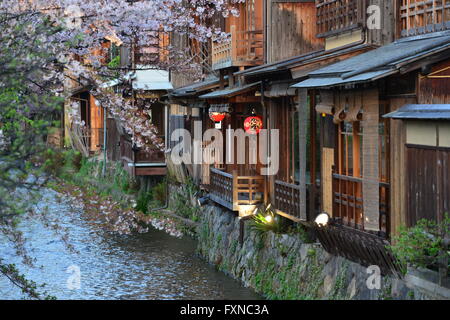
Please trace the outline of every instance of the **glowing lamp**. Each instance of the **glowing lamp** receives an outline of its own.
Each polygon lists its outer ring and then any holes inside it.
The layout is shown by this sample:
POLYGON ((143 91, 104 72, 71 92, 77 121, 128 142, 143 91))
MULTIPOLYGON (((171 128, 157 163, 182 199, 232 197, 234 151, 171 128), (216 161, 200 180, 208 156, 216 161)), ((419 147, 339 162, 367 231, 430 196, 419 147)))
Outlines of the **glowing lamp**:
POLYGON ((316 217, 315 222, 318 226, 323 227, 327 226, 330 220, 330 216, 326 213, 321 213, 316 217))
POLYGON ((262 130, 263 126, 263 122, 262 118, 256 115, 252 115, 252 116, 247 117, 244 122, 244 129, 246 133, 255 135, 260 133, 259 132, 262 130))

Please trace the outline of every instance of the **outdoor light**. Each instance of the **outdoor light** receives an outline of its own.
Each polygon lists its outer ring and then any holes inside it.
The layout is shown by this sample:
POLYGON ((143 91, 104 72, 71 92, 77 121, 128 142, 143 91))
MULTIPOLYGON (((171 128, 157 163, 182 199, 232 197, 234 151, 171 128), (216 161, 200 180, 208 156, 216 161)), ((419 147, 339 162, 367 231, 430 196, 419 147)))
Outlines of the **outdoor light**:
POLYGON ((327 226, 330 220, 330 216, 327 213, 323 212, 316 217, 315 222, 318 225, 322 227, 327 226))
POLYGON ((200 198, 199 197, 197 201, 198 203, 198 204, 200 207, 205 205, 209 200, 209 195, 205 195, 207 196, 204 196, 200 198))
POLYGON ((266 222, 268 223, 272 223, 273 221, 273 217, 271 215, 267 215, 265 218, 266 222))

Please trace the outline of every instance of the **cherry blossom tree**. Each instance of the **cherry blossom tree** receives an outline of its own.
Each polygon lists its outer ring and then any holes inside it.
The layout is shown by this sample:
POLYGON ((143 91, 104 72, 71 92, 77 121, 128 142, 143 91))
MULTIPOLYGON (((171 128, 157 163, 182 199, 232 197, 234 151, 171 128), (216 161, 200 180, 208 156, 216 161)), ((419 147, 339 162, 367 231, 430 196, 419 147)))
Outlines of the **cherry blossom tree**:
MULTIPOLYGON (((226 16, 239 14, 235 4, 245 2, 245 0, 201 0, 195 1, 173 0, 142 0, 138 1, 110 0, 85 1, 81 0, 29 0, 19 1, 5 0, 1 9, 13 13, 33 14, 39 12, 64 29, 49 40, 66 44, 66 50, 54 53, 58 63, 64 66, 66 76, 82 85, 90 85, 92 93, 103 106, 109 109, 112 114, 121 121, 125 129, 133 138, 135 144, 139 147, 149 149, 152 144, 160 149, 164 147, 158 136, 157 129, 144 114, 133 102, 118 95, 112 96, 113 92, 105 88, 104 83, 116 77, 122 78, 129 72, 141 68, 150 68, 191 73, 196 67, 192 59, 188 59, 186 49, 167 43, 162 48, 160 42, 154 42, 155 34, 185 34, 190 38, 200 42, 208 41, 213 37, 218 41, 226 41, 227 34, 212 25, 211 20, 214 16, 221 15, 226 16), (129 47, 132 51, 136 48, 154 46, 157 51, 164 52, 165 58, 144 66, 133 65, 127 68, 112 68, 101 62, 107 52, 101 47, 105 39, 129 47), (83 57, 88 64, 75 60, 74 56, 83 57)), ((64 94, 63 87, 60 94, 64 94)))
MULTIPOLYGON (((217 15, 239 15, 235 5, 245 0, 145 0, 137 1, 113 0, 1 0, 0 5, 0 114, 0 232, 15 243, 18 254, 29 260, 21 233, 14 229, 18 218, 30 209, 25 205, 37 200, 33 191, 39 190, 46 180, 39 177, 33 161, 46 147, 44 139, 54 121, 61 113, 64 100, 70 96, 68 83, 73 82, 89 88, 98 101, 120 120, 137 145, 143 148, 153 145, 164 149, 163 143, 157 137, 157 130, 148 118, 143 115, 150 106, 140 108, 105 86, 112 78, 123 78, 138 65, 125 68, 108 66, 104 61, 104 39, 132 48, 152 44, 155 33, 174 34, 183 34, 202 43, 213 37, 226 42, 227 34, 211 25, 210 20, 217 15)), ((142 67, 174 71, 193 70, 192 61, 186 58, 186 51, 168 43, 161 48, 158 42, 155 49, 164 51, 166 59, 155 61, 142 67)), ((0 272, 32 298, 43 298, 36 290, 36 284, 27 281, 13 266, 0 259, 0 272)))

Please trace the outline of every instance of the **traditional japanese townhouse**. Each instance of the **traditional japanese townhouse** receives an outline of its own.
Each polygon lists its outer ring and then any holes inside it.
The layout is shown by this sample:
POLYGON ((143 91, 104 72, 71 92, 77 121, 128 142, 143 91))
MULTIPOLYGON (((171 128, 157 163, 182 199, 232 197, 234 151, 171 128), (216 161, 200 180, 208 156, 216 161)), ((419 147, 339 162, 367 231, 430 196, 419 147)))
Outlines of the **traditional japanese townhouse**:
MULTIPOLYGON (((263 120, 263 109, 261 104, 260 89, 260 83, 248 84, 237 81, 233 75, 234 72, 262 64, 264 60, 263 15, 264 9, 262 0, 250 0, 238 5, 240 12, 239 17, 217 18, 214 23, 230 34, 231 40, 220 43, 213 41, 209 51, 208 58, 203 61, 210 68, 204 68, 203 74, 209 76, 206 81, 195 83, 183 81, 185 77, 177 77, 174 81, 183 83, 170 95, 172 103, 171 110, 171 117, 183 117, 184 128, 190 130, 194 136, 194 122, 201 122, 201 134, 210 128, 220 128, 225 142, 226 140, 226 129, 243 129, 245 119, 253 115, 258 120, 263 120)), ((200 182, 205 189, 209 190, 212 199, 233 211, 238 211, 243 206, 252 207, 256 204, 264 202, 264 178, 259 175, 259 167, 258 160, 251 164, 248 160, 249 154, 244 155, 245 160, 242 165, 223 163, 227 154, 226 144, 221 153, 223 161, 218 161, 211 166, 207 165, 194 165, 186 164, 190 175, 200 182)), ((199 147, 208 150, 210 146, 205 144, 199 147)), ((176 127, 175 122, 171 129, 176 127)))
MULTIPOLYGON (((110 60, 119 57, 119 67, 131 69, 129 73, 122 79, 113 80, 106 85, 130 101, 142 111, 141 115, 144 119, 148 119, 157 129, 159 138, 164 144, 166 140, 168 123, 168 108, 161 100, 162 96, 167 95, 167 92, 173 88, 169 78, 169 72, 155 67, 163 64, 167 58, 164 48, 168 47, 168 34, 161 32, 152 32, 147 46, 139 46, 132 44, 123 44, 119 47, 112 47, 110 60)), ((107 154, 110 160, 122 161, 125 169, 132 176, 164 176, 167 172, 167 166, 164 152, 155 146, 148 150, 141 150, 134 145, 131 137, 123 128, 119 120, 108 114, 107 125, 107 154)))
MULTIPOLYGON (((75 77, 74 75, 66 73, 65 82, 65 87, 70 93, 70 97, 65 101, 64 110, 64 144, 66 147, 73 146, 86 156, 99 153, 103 150, 104 140, 104 120, 105 118, 104 109, 90 92, 91 88, 88 83, 86 83, 82 77, 75 77)), ((100 57, 102 62, 106 64, 107 58, 105 53, 111 45, 111 41, 105 40, 102 44, 100 49, 93 50, 94 55, 100 57)), ((88 66, 92 63, 84 57, 74 56, 72 58, 88 66)))
POLYGON ((421 216, 440 220, 448 209, 449 195, 447 183, 443 181, 449 172, 446 145, 445 133, 447 129, 445 106, 430 105, 434 103, 447 103, 448 80, 446 76, 449 54, 450 40, 448 32, 432 32, 444 29, 447 24, 445 20, 446 15, 439 15, 448 9, 437 3, 420 3, 427 6, 430 16, 421 23, 432 23, 420 26, 411 23, 421 11, 413 10, 414 6, 397 6, 398 19, 393 33, 398 35, 400 39, 376 49, 309 73, 309 78, 293 86, 301 90, 316 90, 319 94, 314 108, 320 116, 321 182, 321 211, 325 212, 332 218, 327 228, 317 228, 323 246, 332 253, 342 255, 366 265, 378 264, 385 273, 397 268, 385 244, 401 225, 413 225, 421 216), (403 114, 405 121, 389 119, 401 119, 403 114), (434 118, 441 121, 430 121, 434 118), (409 37, 401 36, 417 34, 409 37))
MULTIPOLYGON (((370 30, 367 24, 368 15, 366 13, 369 1, 267 1, 265 8, 265 47, 266 64, 235 73, 236 77, 250 83, 260 81, 264 83, 263 105, 267 107, 267 128, 279 130, 280 140, 278 151, 270 150, 271 154, 280 153, 280 164, 278 172, 268 179, 267 186, 268 200, 277 213, 296 222, 310 222, 320 213, 321 189, 322 185, 320 160, 321 156, 320 141, 321 117, 315 111, 315 105, 320 98, 317 90, 296 90, 291 85, 306 78, 310 72, 374 49, 378 46, 393 39, 392 27, 381 17, 383 25, 390 27, 380 30, 370 30)), ((392 9, 387 5, 383 13, 392 14, 392 9)))
MULTIPOLYGON (((203 100, 199 99, 199 95, 207 94, 220 87, 220 79, 211 74, 209 77, 203 81, 194 82, 189 85, 177 88, 170 92, 169 99, 171 103, 170 128, 170 133, 179 128, 184 128, 194 135, 194 129, 197 124, 201 129, 199 134, 203 134, 207 129, 211 127, 211 122, 208 111, 208 106, 203 100), (179 112, 181 108, 185 109, 181 112, 179 112)), ((187 174, 192 177, 194 182, 200 185, 209 185, 209 165, 196 163, 192 162, 184 165, 187 172, 180 173, 180 169, 175 166, 171 168, 174 172, 174 175, 181 180, 183 180, 183 174, 187 174)), ((169 149, 175 147, 176 141, 170 141, 168 145, 169 149)), ((197 147, 204 149, 208 146, 205 144, 197 147)), ((227 77, 225 77, 224 81, 227 81, 227 77)))

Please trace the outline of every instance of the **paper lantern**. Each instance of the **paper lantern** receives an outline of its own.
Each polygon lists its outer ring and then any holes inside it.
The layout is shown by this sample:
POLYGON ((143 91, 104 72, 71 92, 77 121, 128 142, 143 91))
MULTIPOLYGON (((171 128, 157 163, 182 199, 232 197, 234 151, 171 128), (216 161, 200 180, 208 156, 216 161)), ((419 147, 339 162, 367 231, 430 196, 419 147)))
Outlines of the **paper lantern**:
POLYGON ((256 115, 254 115, 246 118, 244 122, 244 129, 246 133, 251 134, 259 134, 259 133, 263 127, 263 122, 262 118, 256 115))
POLYGON ((224 120, 226 113, 222 112, 211 112, 209 113, 210 119, 214 122, 220 122, 224 120))

